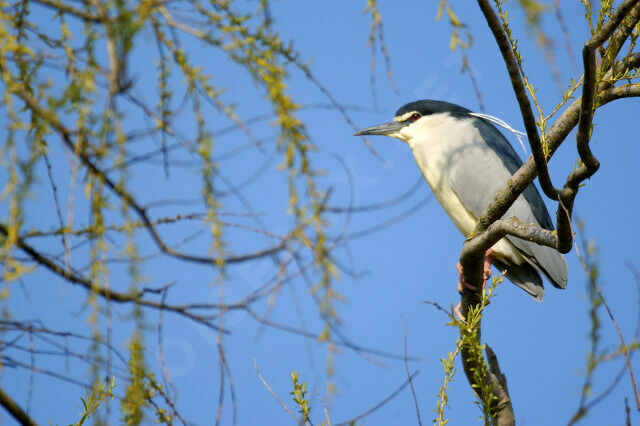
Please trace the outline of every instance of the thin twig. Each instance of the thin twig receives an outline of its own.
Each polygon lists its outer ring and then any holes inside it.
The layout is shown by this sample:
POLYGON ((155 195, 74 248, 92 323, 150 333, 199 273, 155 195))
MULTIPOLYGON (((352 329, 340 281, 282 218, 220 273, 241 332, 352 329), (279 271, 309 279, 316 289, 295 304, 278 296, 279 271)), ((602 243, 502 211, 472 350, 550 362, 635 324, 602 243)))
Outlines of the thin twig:
POLYGON ((625 397, 625 425, 627 426, 631 426, 630 415, 630 408, 628 404, 628 398, 625 397))
POLYGON ((258 376, 263 384, 269 391, 272 395, 280 404, 285 410, 298 424, 303 425, 303 422, 294 415, 280 399, 273 391, 265 380, 262 376, 258 368, 256 360, 254 356, 253 361, 254 359, 254 365, 258 376))
MULTIPOLYGON (((629 356, 628 348, 624 340, 623 336, 610 308, 596 283, 593 279, 592 284, 594 289, 598 295, 606 310, 618 335, 621 342, 621 348, 623 349, 634 393, 635 401, 639 412, 640 410, 640 401, 635 381, 629 356)), ((575 245, 576 254, 587 274, 589 277, 591 275, 585 261, 584 260, 579 251, 577 245, 575 245)))
POLYGON ((400 393, 410 382, 413 379, 419 374, 419 370, 416 370, 401 386, 381 401, 366 411, 350 419, 337 424, 336 426, 345 426, 354 424, 358 421, 368 416, 383 406, 400 393))
MULTIPOLYGON (((58 189, 53 176, 52 166, 47 153, 43 145, 42 150, 42 154, 45 161, 46 168, 49 181, 52 191, 53 198, 57 216, 60 228, 64 228, 65 225, 58 194, 58 189)), ((67 237, 65 234, 61 234, 62 246, 67 254, 69 250, 69 242, 67 237)), ((68 256, 64 256, 68 260, 68 256)))
POLYGON ((560 5, 560 0, 554 0, 554 9, 556 18, 560 26, 563 37, 565 48, 571 64, 573 72, 577 74, 578 70, 577 64, 573 50, 569 30, 563 15, 560 5))
POLYGON ((327 426, 331 426, 331 422, 329 414, 323 398, 317 386, 316 389, 316 390, 322 406, 323 408, 324 414, 327 421, 327 426))
POLYGON ((407 325, 406 320, 403 316, 404 326, 404 363, 405 369, 409 382, 412 395, 414 402, 417 417, 419 426, 423 426, 422 425, 419 406, 409 369, 407 358, 407 325))

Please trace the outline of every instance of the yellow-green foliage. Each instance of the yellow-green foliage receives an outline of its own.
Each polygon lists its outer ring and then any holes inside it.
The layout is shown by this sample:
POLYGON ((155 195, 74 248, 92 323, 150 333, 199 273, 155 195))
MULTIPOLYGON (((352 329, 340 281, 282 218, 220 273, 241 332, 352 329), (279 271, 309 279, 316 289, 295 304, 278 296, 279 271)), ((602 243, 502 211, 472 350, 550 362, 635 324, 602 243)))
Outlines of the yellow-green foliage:
POLYGON ((291 372, 291 377, 294 389, 291 393, 293 401, 297 404, 299 412, 302 416, 302 420, 306 425, 309 421, 309 415, 311 409, 309 405, 309 400, 307 396, 306 382, 299 383, 298 372, 296 371, 291 372))
POLYGON ((399 92, 394 81, 391 66, 391 58, 386 45, 383 29, 383 21, 379 9, 377 0, 367 0, 364 13, 370 15, 371 19, 370 29, 368 38, 367 45, 371 47, 372 56, 371 63, 371 88, 373 97, 373 101, 377 104, 377 98, 375 84, 375 70, 376 64, 375 60, 376 50, 376 41, 378 41, 380 50, 384 58, 387 78, 391 86, 397 94, 399 92))
POLYGON ((447 0, 440 0, 436 16, 436 20, 440 20, 446 12, 451 27, 450 48, 452 51, 459 47, 463 51, 471 46, 473 39, 471 33, 468 31, 464 31, 466 40, 460 37, 460 32, 464 30, 466 26, 458 17, 447 0))
POLYGON ((528 26, 535 31, 536 41, 541 45, 547 47, 552 47, 552 41, 546 34, 542 26, 543 14, 551 9, 551 7, 536 0, 519 0, 519 3, 525 13, 528 26))
POLYGON ((439 425, 444 425, 448 423, 450 419, 445 419, 444 410, 448 402, 447 390, 449 385, 453 380, 456 371, 455 364, 455 360, 461 349, 460 342, 459 340, 456 345, 456 349, 453 351, 448 353, 446 358, 442 358, 441 361, 443 365, 444 375, 443 383, 437 396, 438 400, 436 404, 436 410, 437 418, 433 421, 439 425))
POLYGON ((82 407, 81 418, 75 425, 78 426, 83 425, 86 420, 96 411, 105 400, 114 398, 113 392, 116 386, 115 383, 115 378, 111 378, 104 382, 102 382, 99 376, 96 376, 93 386, 85 388, 86 395, 83 399, 81 396, 82 407))
POLYGON ((367 0, 365 8, 365 12, 370 14, 372 19, 368 41, 368 44, 371 45, 375 42, 376 37, 376 33, 378 29, 382 22, 381 16, 378 9, 377 0, 367 0))
POLYGON ((144 361, 144 349, 142 345, 140 332, 136 332, 131 340, 129 347, 129 369, 130 381, 127 383, 126 390, 121 406, 124 422, 129 425, 140 425, 144 417, 143 409, 147 404, 152 395, 147 380, 148 373, 144 361))
MULTIPOLYGON (((8 216, 6 220, 7 234, 0 241, 0 262, 3 268, 3 279, 5 285, 31 270, 14 258, 12 253, 24 219, 23 204, 33 182, 33 167, 41 155, 45 130, 43 122, 36 116, 29 122, 25 121, 20 113, 20 105, 16 105, 10 91, 6 89, 1 100, 7 112, 8 121, 4 143, 0 148, 0 165, 5 168, 8 178, 0 189, 0 202, 8 202, 8 216), (29 136, 30 141, 28 159, 25 161, 19 157, 16 142, 16 134, 32 128, 29 136)), ((26 4, 16 10, 16 16, 10 16, 0 9, 0 38, 4 41, 0 47, 0 62, 3 84, 11 87, 14 83, 10 73, 5 71, 8 63, 4 56, 10 53, 14 57, 18 72, 26 87, 33 91, 33 85, 29 61, 33 51, 22 43, 25 29, 25 18, 29 12, 26 4)), ((41 65, 37 63, 32 66, 36 69, 41 65)), ((3 297, 7 297, 6 290, 3 290, 3 297)))
MULTIPOLYGON (((136 196, 129 191, 132 133, 127 120, 133 103, 153 125, 148 137, 158 135, 163 147, 177 136, 171 119, 189 109, 184 127, 191 130, 190 138, 199 162, 199 186, 206 210, 200 218, 211 236, 209 254, 222 285, 225 281, 227 249, 225 223, 220 218, 219 175, 215 137, 206 107, 212 107, 220 117, 233 123, 251 140, 255 140, 225 94, 227 82, 214 80, 195 60, 183 43, 184 37, 192 37, 248 72, 273 112, 281 158, 281 170, 286 174, 288 202, 281 210, 291 213, 294 223, 285 233, 288 245, 306 250, 312 258, 316 276, 311 291, 327 324, 322 337, 330 337, 329 321, 339 321, 336 304, 342 299, 333 284, 338 271, 331 260, 332 245, 328 241, 324 208, 329 194, 317 183, 322 171, 315 168, 311 157, 315 149, 299 116, 300 107, 288 90, 287 80, 291 67, 309 73, 308 65, 300 59, 290 43, 284 42, 262 14, 269 6, 269 0, 261 0, 255 12, 231 0, 187 0, 178 13, 161 0, 132 2, 116 0, 79 3, 53 2, 47 5, 53 24, 42 25, 29 2, 0 4, 0 75, 5 89, 1 108, 9 120, 0 152, 0 163, 8 177, 0 189, 0 199, 7 202, 7 215, 0 220, 7 231, 0 240, 0 258, 6 283, 30 271, 13 254, 18 239, 49 235, 60 236, 65 248, 65 267, 70 268, 70 239, 90 243, 87 276, 93 290, 87 295, 88 319, 96 343, 88 349, 95 362, 91 370, 91 378, 111 361, 99 343, 108 340, 111 317, 110 302, 101 298, 110 290, 110 260, 116 251, 128 261, 132 295, 139 295, 140 270, 135 231, 172 220, 145 220, 133 204, 136 196), (67 150, 71 175, 66 218, 60 212, 57 230, 21 229, 25 218, 24 202, 33 186, 34 166, 53 150, 48 144, 61 139, 67 150), (157 64, 155 105, 147 105, 136 97, 131 54, 141 42, 155 47, 157 64), (86 199, 78 201, 89 207, 89 222, 79 227, 74 219, 74 189, 81 181, 86 199), (175 80, 180 78, 188 92, 184 105, 176 105, 175 80), (42 68, 45 61, 55 62, 61 77, 54 80, 42 68), (113 247, 113 233, 127 239, 123 249, 113 247)), ((122 409, 133 424, 142 417, 143 389, 147 389, 146 398, 164 394, 148 374, 145 383, 141 353, 136 352, 143 339, 143 320, 140 308, 133 309, 135 324, 131 346, 131 382, 127 384, 128 396, 122 409)), ((329 344, 329 373, 336 346, 329 344)), ((164 152, 165 171, 168 175, 168 152, 164 152)))
POLYGON ((472 388, 477 399, 476 403, 483 412, 483 418, 486 424, 492 421, 495 413, 495 396, 491 384, 486 381, 488 368, 483 355, 484 344, 480 341, 479 334, 483 311, 489 303, 498 285, 504 281, 504 274, 493 278, 491 284, 483 291, 481 302, 475 306, 470 306, 466 318, 466 322, 459 319, 453 312, 448 315, 450 320, 447 325, 459 328, 460 337, 456 342, 456 347, 454 351, 448 353, 446 358, 441 359, 443 366, 444 374, 443 383, 438 392, 435 412, 437 416, 433 421, 439 425, 446 425, 449 421, 445 416, 445 408, 448 402, 447 388, 452 381, 456 372, 455 363, 458 354, 464 353, 471 364, 478 367, 472 368, 473 382, 472 388))

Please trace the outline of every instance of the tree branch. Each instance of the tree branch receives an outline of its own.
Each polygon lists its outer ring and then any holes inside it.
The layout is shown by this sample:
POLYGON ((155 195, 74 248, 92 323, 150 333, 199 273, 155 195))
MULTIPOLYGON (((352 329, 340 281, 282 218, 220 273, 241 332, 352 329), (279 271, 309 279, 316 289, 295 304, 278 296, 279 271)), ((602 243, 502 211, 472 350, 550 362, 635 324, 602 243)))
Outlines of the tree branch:
MULTIPOLYGON (((48 258, 40 253, 18 236, 16 242, 17 246, 26 253, 32 260, 48 269, 48 270, 70 282, 84 287, 86 290, 94 292, 107 300, 119 303, 134 303, 140 306, 166 310, 191 319, 217 331, 228 332, 214 324, 204 317, 189 312, 185 307, 168 305, 161 303, 151 301, 141 298, 142 293, 126 294, 99 286, 95 286, 90 280, 79 275, 69 268, 64 268, 58 265, 48 258)), ((8 230, 4 225, 0 224, 0 233, 6 237, 8 234, 8 230)))
POLYGON ((38 424, 0 387, 0 404, 22 425, 34 426, 38 424))
POLYGON ((480 8, 484 15, 488 25, 493 34, 502 55, 518 102, 530 145, 537 169, 541 187, 546 195, 554 201, 558 199, 557 190, 553 185, 548 170, 547 163, 530 102, 526 92, 526 89, 519 70, 518 63, 510 43, 495 13, 488 0, 477 0, 480 8))
POLYGON ((557 234, 553 231, 551 231, 524 223, 513 217, 497 221, 490 225, 488 229, 480 235, 467 241, 464 245, 468 248, 463 251, 461 258, 461 264, 466 263, 472 253, 484 253, 487 247, 491 247, 507 235, 514 236, 521 239, 534 242, 541 245, 556 248, 558 240, 557 234))
MULTIPOLYGON (((117 184, 81 150, 73 140, 74 136, 80 139, 86 136, 73 131, 62 124, 56 117, 44 110, 35 98, 23 88, 9 82, 5 82, 9 91, 17 96, 28 106, 30 110, 48 122, 57 132, 66 146, 76 155, 89 171, 99 177, 109 189, 124 201, 136 212, 158 248, 165 254, 178 259, 192 262, 209 264, 215 267, 219 260, 210 256, 201 256, 184 253, 173 249, 164 241, 156 229, 145 208, 121 185, 117 184)), ((278 244, 253 253, 227 257, 223 259, 223 264, 238 263, 265 257, 283 250, 288 244, 288 240, 284 239, 278 244)), ((4 66, 0 63, 0 71, 7 72, 4 66)))
POLYGON ((488 362, 490 377, 489 383, 492 383, 494 394, 499 397, 496 406, 498 424, 506 426, 511 426, 515 425, 515 418, 511 401, 508 391, 506 377, 500 369, 496 355, 489 345, 485 345, 485 349, 486 357, 488 362))
POLYGON ((610 66, 614 63, 617 56, 626 41, 633 31, 635 27, 640 20, 640 2, 629 12, 628 16, 624 19, 619 28, 612 37, 607 49, 606 54, 607 62, 603 62, 603 66, 610 66))
MULTIPOLYGON (((554 248, 563 253, 570 251, 573 240, 571 225, 571 216, 573 205, 580 183, 593 175, 600 165, 589 147, 594 107, 596 100, 603 104, 622 97, 637 96, 640 91, 639 85, 630 84, 625 86, 611 87, 615 81, 597 84, 595 52, 612 35, 632 8, 638 5, 638 0, 625 0, 611 16, 584 46, 583 57, 585 71, 582 96, 567 108, 545 135, 548 155, 544 153, 527 93, 512 46, 488 0, 477 0, 501 52, 522 114, 533 155, 527 161, 500 190, 478 220, 474 231, 465 243, 461 252, 460 263, 464 272, 464 280, 480 290, 483 277, 483 260, 486 251, 507 234, 554 248), (559 201, 557 213, 557 233, 521 223, 514 218, 500 220, 512 204, 532 182, 538 174, 541 186, 546 196, 559 201), (577 146, 582 163, 578 169, 570 173, 562 190, 555 190, 548 173, 547 161, 576 125, 578 125, 577 146)), ((475 390, 478 386, 476 372, 485 370, 482 354, 475 357, 464 354, 472 348, 466 347, 463 351, 463 366, 470 384, 475 390)), ((466 319, 471 308, 482 304, 482 292, 463 289, 461 296, 461 313, 466 319)), ((497 424, 514 424, 511 404, 503 404, 496 418, 497 424)), ((486 409, 493 399, 501 400, 500 386, 492 388, 492 395, 482 399, 486 409)), ((631 55, 612 68, 637 65, 638 58, 631 55)), ((616 43, 624 42, 630 33, 624 26, 616 35, 616 43)), ((475 328, 462 333, 476 333, 480 342, 480 322, 475 328)), ((487 383, 493 383, 490 369, 485 378, 487 383)), ((616 77, 612 69, 610 77, 616 77)), ((636 20, 635 14, 629 21, 636 20)))
POLYGON ((599 102, 603 104, 613 101, 613 100, 630 97, 640 97, 640 83, 635 83, 622 86, 615 87, 602 93, 599 98, 599 102))
POLYGON ((573 242, 573 235, 571 220, 573 205, 581 183, 595 174, 601 164, 593 154, 589 146, 592 129, 592 121, 595 108, 596 93, 597 89, 596 51, 613 33, 618 27, 634 5, 638 4, 638 0, 626 0, 618 8, 607 22, 585 44, 583 50, 583 64, 584 68, 583 89, 578 120, 578 126, 576 139, 578 152, 582 163, 577 170, 571 172, 559 196, 560 205, 557 211, 558 251, 565 253, 571 250, 573 242))
POLYGON ((91 14, 85 11, 63 3, 58 0, 33 0, 35 2, 53 9, 59 13, 65 13, 76 16, 76 17, 89 22, 100 23, 104 22, 102 18, 96 15, 91 14))

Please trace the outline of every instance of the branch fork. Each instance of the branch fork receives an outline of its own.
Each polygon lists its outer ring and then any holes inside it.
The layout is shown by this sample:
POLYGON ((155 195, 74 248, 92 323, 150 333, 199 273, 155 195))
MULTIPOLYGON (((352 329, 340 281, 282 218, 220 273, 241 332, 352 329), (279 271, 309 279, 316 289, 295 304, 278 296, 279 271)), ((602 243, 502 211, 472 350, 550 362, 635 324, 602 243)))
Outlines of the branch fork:
MULTIPOLYGON (((622 61, 615 63, 615 58, 640 18, 640 0, 624 0, 600 28, 585 44, 582 51, 584 71, 582 95, 567 108, 544 135, 545 144, 543 148, 532 108, 514 50, 489 0, 478 0, 479 6, 502 54, 523 119, 532 154, 527 161, 501 189, 478 220, 474 231, 465 242, 460 255, 460 264, 464 272, 464 280, 479 290, 462 289, 461 298, 461 314, 466 317, 472 308, 480 305, 482 301, 481 289, 484 253, 501 239, 508 235, 527 240, 556 249, 561 253, 568 253, 572 248, 574 235, 571 224, 574 202, 582 183, 596 173, 600 165, 589 146, 594 112, 598 106, 623 97, 640 96, 640 84, 629 84, 617 87, 607 80, 624 70, 640 66, 640 54, 630 54, 622 61), (558 231, 551 231, 520 222, 515 217, 503 218, 509 208, 537 176, 545 196, 558 203, 556 215, 558 231), (580 159, 580 166, 570 173, 561 189, 554 187, 549 174, 547 162, 577 124, 576 144, 580 159), (599 69, 595 53, 610 39, 606 59, 601 61, 599 69), (598 81, 598 75, 602 75, 603 81, 598 81)), ((472 371, 487 371, 486 383, 500 383, 484 360, 466 356, 463 349, 463 366, 470 384, 475 389, 476 383, 472 371)), ((495 408, 495 425, 515 425, 512 406, 508 401, 495 408)), ((492 395, 483 400, 483 405, 491 405, 494 400, 505 401, 501 386, 494 386, 492 395)), ((497 361, 492 350, 487 356, 490 364, 497 361)), ((480 321, 473 331, 480 340, 480 321)))

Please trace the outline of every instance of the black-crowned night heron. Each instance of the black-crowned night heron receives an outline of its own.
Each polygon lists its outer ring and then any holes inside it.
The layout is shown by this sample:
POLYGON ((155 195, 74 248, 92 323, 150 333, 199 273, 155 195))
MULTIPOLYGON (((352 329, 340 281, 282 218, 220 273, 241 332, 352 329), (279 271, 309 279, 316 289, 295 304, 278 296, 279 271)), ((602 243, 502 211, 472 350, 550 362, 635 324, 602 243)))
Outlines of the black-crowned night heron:
MULTIPOLYGON (((418 166, 437 199, 461 233, 466 237, 474 230, 477 220, 502 187, 523 164, 513 148, 497 128, 487 120, 458 105, 435 100, 421 100, 404 105, 396 113, 393 121, 363 129, 354 135, 384 135, 402 140, 410 146, 418 166)), ((507 278, 539 301, 543 300, 544 288, 540 274, 544 275, 556 288, 566 287, 568 271, 564 257, 554 249, 514 237, 507 236, 494 245, 487 255, 485 263, 485 282, 489 275, 491 263, 505 274, 507 278)), ((532 183, 507 211, 504 217, 514 217, 525 223, 530 223, 548 230, 553 230, 553 223, 536 187, 532 183)), ((463 281, 461 273, 459 286, 471 287, 463 281)))

